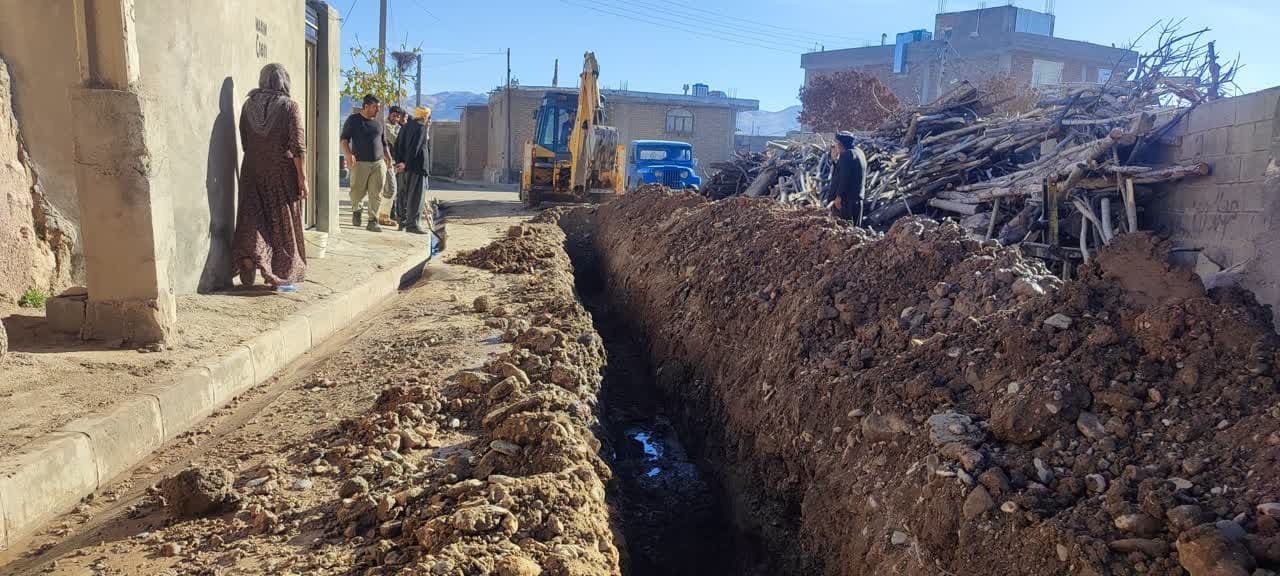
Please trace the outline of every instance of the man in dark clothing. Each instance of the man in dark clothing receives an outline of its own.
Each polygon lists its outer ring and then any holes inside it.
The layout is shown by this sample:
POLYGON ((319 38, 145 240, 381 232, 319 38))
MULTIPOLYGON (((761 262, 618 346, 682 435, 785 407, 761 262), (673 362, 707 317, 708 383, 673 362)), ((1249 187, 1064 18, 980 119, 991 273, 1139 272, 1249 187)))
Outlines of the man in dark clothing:
POLYGON ((343 126, 340 136, 340 143, 351 171, 350 199, 354 226, 361 226, 361 205, 367 195, 370 215, 367 230, 380 233, 381 229, 376 219, 387 172, 392 166, 392 158, 379 117, 381 102, 372 94, 364 96, 362 109, 348 117, 343 126))
POLYGON ((836 161, 826 198, 830 203, 833 215, 842 219, 853 220, 861 224, 865 176, 867 161, 864 154, 855 146, 853 134, 842 132, 836 136, 836 142, 832 150, 836 161))
POLYGON ((430 117, 430 109, 420 107, 415 110, 414 119, 402 128, 396 142, 394 156, 398 161, 396 171, 404 176, 405 186, 396 197, 396 213, 399 218, 400 229, 406 232, 416 234, 426 234, 419 223, 422 216, 425 181, 429 174, 430 164, 428 151, 429 139, 428 125, 430 117))

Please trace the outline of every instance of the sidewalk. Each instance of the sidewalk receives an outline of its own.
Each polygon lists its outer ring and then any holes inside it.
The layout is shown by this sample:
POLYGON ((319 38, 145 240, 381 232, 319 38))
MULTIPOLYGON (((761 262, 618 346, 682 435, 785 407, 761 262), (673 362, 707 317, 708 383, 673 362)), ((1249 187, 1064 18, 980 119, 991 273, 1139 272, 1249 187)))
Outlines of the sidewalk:
POLYGON ((324 259, 310 259, 306 282, 296 294, 279 294, 263 290, 237 291, 179 296, 177 334, 165 350, 157 352, 109 347, 109 343, 80 341, 74 337, 54 332, 46 325, 43 310, 0 309, 10 340, 10 354, 0 361, 0 415, 0 458, 9 456, 33 439, 58 430, 76 418, 92 413, 109 411, 122 400, 150 385, 164 382, 228 352, 312 304, 329 300, 368 281, 377 272, 407 265, 412 255, 418 264, 427 257, 427 237, 409 235, 390 230, 379 234, 351 228, 349 214, 344 213, 342 233, 329 239, 324 259))
MULTIPOLYGON (((171 347, 161 351, 123 350, 100 343, 83 343, 50 330, 41 314, 24 311, 0 311, 11 340, 11 351, 0 363, 0 461, 0 551, 21 542, 58 514, 68 510, 240 394, 267 380, 298 358, 421 277, 430 237, 391 231, 372 233, 344 225, 340 236, 329 240, 325 259, 312 258, 306 282, 295 295, 253 290, 180 297, 178 330, 171 347)), ((492 235, 493 224, 523 212, 513 193, 474 189, 431 193, 448 204, 449 225, 455 251, 492 235)))

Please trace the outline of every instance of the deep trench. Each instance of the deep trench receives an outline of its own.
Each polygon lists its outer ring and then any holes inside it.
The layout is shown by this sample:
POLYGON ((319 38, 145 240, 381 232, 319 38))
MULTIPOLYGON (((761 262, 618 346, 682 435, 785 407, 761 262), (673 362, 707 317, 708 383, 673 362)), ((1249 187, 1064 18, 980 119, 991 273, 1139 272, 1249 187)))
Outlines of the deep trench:
POLYGON ((757 576, 794 573, 786 569, 744 517, 727 480, 716 471, 720 468, 707 452, 705 421, 700 429, 688 422, 690 407, 664 395, 656 382, 656 375, 643 334, 632 325, 611 298, 591 244, 569 230, 566 248, 573 262, 576 289, 606 347, 608 362, 600 395, 600 437, 605 458, 615 475, 607 488, 613 523, 622 536, 623 573, 628 576, 757 576))

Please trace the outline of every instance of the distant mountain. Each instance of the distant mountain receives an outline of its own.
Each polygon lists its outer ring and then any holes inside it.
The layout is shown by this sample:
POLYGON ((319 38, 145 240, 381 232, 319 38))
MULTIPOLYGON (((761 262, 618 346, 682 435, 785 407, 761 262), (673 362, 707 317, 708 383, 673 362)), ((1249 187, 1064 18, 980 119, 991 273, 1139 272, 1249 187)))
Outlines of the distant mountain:
POLYGON ((748 111, 740 112, 737 117, 737 132, 744 134, 752 134, 770 136, 782 136, 791 131, 795 131, 801 129, 797 118, 801 110, 801 105, 795 105, 779 111, 772 112, 768 111, 748 111))
MULTIPOLYGON (((468 104, 487 103, 489 95, 463 91, 448 91, 439 93, 422 95, 422 104, 432 109, 432 120, 459 120, 461 111, 459 108, 468 104)), ((359 103, 354 99, 343 96, 340 103, 341 116, 345 117, 359 103)), ((416 99, 412 95, 402 100, 400 105, 406 109, 411 111, 415 105, 416 99)))

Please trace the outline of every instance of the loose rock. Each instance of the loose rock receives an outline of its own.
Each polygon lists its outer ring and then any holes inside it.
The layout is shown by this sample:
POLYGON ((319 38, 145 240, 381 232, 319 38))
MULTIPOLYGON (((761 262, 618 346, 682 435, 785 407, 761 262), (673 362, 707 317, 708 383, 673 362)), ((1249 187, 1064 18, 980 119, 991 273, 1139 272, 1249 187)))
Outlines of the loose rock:
POLYGON ((240 503, 240 497, 234 488, 234 477, 229 471, 219 468, 194 467, 184 470, 173 477, 160 481, 160 490, 166 504, 166 509, 172 517, 186 519, 216 514, 232 510, 240 503))
POLYGON ((996 503, 988 491, 984 486, 978 486, 971 490, 966 498, 962 508, 963 515, 966 519, 971 520, 994 508, 996 503))
POLYGON ((1193 576, 1249 576, 1255 565, 1255 561, 1242 544, 1235 540, 1227 538, 1215 525, 1203 524, 1183 533, 1176 542, 1179 564, 1193 576))

